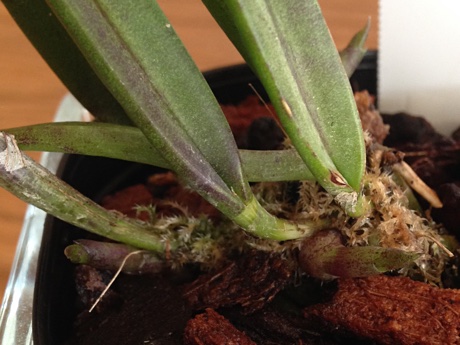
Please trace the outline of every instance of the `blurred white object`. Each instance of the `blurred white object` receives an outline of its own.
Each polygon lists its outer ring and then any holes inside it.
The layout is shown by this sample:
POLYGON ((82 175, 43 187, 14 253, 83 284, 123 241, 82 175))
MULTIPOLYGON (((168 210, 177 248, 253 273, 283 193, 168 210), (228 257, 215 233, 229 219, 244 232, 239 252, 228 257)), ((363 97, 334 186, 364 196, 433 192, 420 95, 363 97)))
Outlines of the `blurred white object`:
MULTIPOLYGON (((28 206, 15 257, 2 304, 0 310, 0 344, 5 345, 33 345, 32 332, 32 311, 36 269, 36 265, 41 244, 44 224, 46 213, 33 206, 28 206)), ((55 116, 55 122, 70 121, 80 121, 87 112, 74 97, 70 95, 65 96, 60 105, 55 116)), ((55 173, 58 167, 62 154, 58 153, 44 153, 41 160, 41 164, 51 172, 55 173)))
POLYGON ((426 117, 439 132, 448 135, 460 125, 460 0, 380 0, 380 27, 378 72, 379 108, 382 113, 393 113, 401 111, 426 117))

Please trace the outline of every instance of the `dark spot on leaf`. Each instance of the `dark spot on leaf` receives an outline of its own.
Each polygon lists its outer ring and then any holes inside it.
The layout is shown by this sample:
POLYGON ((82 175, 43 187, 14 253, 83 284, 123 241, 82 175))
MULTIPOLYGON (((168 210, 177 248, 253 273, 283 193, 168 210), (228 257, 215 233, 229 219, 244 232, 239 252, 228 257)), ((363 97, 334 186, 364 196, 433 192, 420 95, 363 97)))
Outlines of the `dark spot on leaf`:
POLYGON ((347 184, 343 178, 343 177, 338 174, 334 172, 331 172, 331 175, 330 180, 335 184, 341 186, 347 186, 347 184))

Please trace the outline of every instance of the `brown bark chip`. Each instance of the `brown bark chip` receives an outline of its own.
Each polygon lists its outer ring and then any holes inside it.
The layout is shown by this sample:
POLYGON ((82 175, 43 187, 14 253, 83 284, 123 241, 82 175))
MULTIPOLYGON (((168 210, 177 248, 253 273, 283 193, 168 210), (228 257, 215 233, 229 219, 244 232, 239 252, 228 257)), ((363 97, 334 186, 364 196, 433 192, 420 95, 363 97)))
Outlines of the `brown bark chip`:
POLYGON ((105 197, 102 201, 102 206, 107 209, 117 211, 126 215, 132 218, 138 218, 144 220, 148 219, 148 214, 139 214, 136 210, 136 206, 141 205, 149 205, 153 203, 153 198, 151 194, 145 185, 139 184, 124 189, 113 194, 105 197))
POLYGON ((442 289, 420 282, 416 282, 404 277, 389 277, 384 275, 359 279, 348 279, 339 281, 338 290, 331 301, 306 308, 303 314, 308 318, 319 320, 325 325, 328 330, 341 333, 352 333, 360 337, 375 340, 380 344, 425 345, 433 345, 460 344, 460 290, 442 289))
POLYGON ((382 143, 387 136, 389 132, 389 125, 384 124, 379 112, 376 109, 374 105, 374 97, 370 95, 367 91, 362 91, 360 92, 356 92, 354 95, 357 106, 363 129, 371 134, 374 139, 379 143, 382 143))
POLYGON ((272 300, 276 294, 284 288, 290 280, 292 274, 292 270, 287 260, 283 260, 280 255, 254 251, 252 254, 242 256, 239 260, 231 262, 220 270, 202 275, 192 283, 186 287, 184 295, 192 307, 196 310, 201 310, 207 308, 214 308, 227 307, 236 305, 240 305, 246 313, 250 313, 261 308, 268 302, 272 300))
POLYGON ((212 309, 208 309, 203 313, 198 315, 188 322, 184 333, 184 345, 190 345, 255 345, 255 343, 244 333, 235 328, 229 321, 212 309))

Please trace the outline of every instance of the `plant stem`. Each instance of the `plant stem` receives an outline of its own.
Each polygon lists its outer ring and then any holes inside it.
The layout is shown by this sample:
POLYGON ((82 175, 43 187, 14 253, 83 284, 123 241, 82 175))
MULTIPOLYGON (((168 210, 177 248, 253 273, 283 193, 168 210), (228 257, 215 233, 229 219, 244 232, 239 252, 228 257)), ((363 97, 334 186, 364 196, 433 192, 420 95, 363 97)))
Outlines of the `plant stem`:
POLYGON ((318 230, 325 227, 328 222, 320 220, 315 222, 295 223, 275 217, 266 211, 254 197, 246 206, 243 212, 231 220, 244 228, 250 233, 262 238, 272 239, 282 241, 306 237, 310 236, 318 230))

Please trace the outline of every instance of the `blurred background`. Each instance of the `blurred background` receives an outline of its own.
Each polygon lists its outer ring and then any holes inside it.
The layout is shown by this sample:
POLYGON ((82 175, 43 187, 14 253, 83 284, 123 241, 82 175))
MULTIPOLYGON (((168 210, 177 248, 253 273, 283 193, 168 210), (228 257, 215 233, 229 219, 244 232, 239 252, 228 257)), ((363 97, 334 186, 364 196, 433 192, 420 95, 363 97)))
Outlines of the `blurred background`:
MULTIPOLYGON (((52 121, 54 112, 66 90, 16 26, 3 5, 0 3, 0 129, 52 121)), ((164 10, 201 70, 206 70, 242 62, 242 59, 220 30, 199 0, 158 0, 159 4, 164 10)), ((338 49, 344 48, 352 36, 363 27, 368 18, 371 18, 371 30, 367 45, 368 49, 377 49, 378 23, 378 0, 318 0, 322 9, 338 49)), ((0 299, 3 297, 24 215, 26 204, 0 189, 0 299)), ((32 158, 39 159, 40 155, 32 152, 32 158)))

